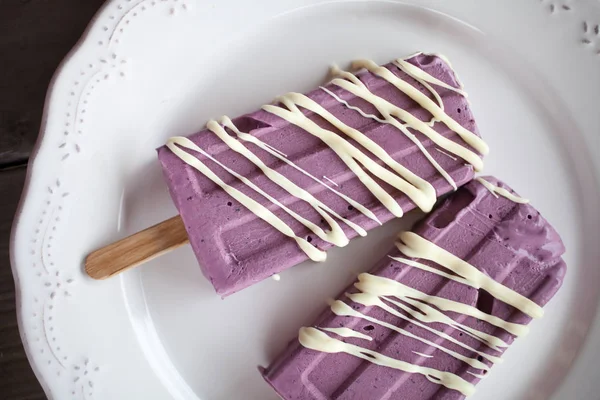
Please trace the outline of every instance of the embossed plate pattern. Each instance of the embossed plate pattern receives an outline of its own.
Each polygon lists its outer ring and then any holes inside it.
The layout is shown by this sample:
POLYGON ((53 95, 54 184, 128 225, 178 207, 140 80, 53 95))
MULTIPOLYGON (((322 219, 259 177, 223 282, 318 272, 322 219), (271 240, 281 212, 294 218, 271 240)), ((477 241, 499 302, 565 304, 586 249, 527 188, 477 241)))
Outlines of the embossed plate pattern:
POLYGON ((208 118, 247 112, 285 91, 310 89, 324 79, 327 65, 366 56, 382 62, 420 50, 443 53, 451 58, 467 89, 482 132, 491 147, 485 172, 505 179, 538 207, 562 234, 568 249, 569 274, 563 288, 527 338, 518 341, 506 354, 506 359, 479 386, 474 399, 590 399, 597 395, 600 385, 594 374, 600 365, 600 324, 595 316, 599 299, 600 219, 599 161, 600 139, 600 1, 513 0, 493 3, 473 0, 371 1, 265 0, 258 4, 237 0, 111 0, 97 15, 85 35, 58 70, 49 90, 44 120, 12 238, 12 264, 19 294, 19 325, 29 359, 48 396, 55 399, 276 399, 254 367, 266 364, 335 294, 388 250, 394 233, 419 217, 415 214, 378 230, 342 250, 333 250, 324 265, 304 264, 282 274, 281 282, 265 281, 222 302, 201 275, 190 248, 182 248, 112 281, 93 282, 82 273, 82 261, 89 251, 175 214, 153 151, 171 135, 197 131, 208 118))

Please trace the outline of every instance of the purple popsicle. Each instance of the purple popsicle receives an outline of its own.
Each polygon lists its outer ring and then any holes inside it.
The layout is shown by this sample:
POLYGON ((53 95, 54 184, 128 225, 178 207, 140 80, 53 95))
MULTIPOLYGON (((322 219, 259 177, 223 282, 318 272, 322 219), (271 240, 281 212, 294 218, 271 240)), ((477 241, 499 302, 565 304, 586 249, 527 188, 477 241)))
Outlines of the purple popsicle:
POLYGON ((380 400, 462 399, 474 391, 474 387, 517 336, 524 334, 532 317, 542 317, 542 308, 560 288, 567 268, 561 257, 565 250, 559 235, 536 210, 495 178, 487 177, 469 183, 447 199, 411 232, 401 234, 396 247, 367 274, 360 274, 358 283, 349 289, 322 314, 311 328, 301 328, 299 340, 292 341, 285 352, 262 372, 267 381, 284 400, 380 400))
POLYGON ((475 169, 482 167, 480 156, 488 150, 480 138, 470 109, 459 82, 450 66, 441 57, 422 54, 386 65, 383 71, 368 63, 355 75, 341 73, 341 78, 305 95, 291 94, 278 99, 278 104, 235 119, 209 123, 206 129, 187 138, 174 138, 168 145, 158 149, 158 155, 173 200, 183 220, 192 246, 204 274, 223 297, 231 294, 308 259, 323 260, 326 250, 336 244, 342 247, 350 239, 416 207, 428 211, 438 197, 471 180, 475 169))

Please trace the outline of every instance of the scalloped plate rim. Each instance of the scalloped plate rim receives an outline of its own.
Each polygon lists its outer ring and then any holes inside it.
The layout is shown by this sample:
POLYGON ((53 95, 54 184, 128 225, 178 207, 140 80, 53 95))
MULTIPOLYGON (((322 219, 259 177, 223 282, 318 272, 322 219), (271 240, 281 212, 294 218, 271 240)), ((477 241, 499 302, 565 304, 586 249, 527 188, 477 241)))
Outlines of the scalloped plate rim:
POLYGON ((29 157, 26 169, 26 175, 22 191, 12 223, 9 240, 9 260, 15 284, 16 313, 19 333, 27 358, 32 369, 46 396, 50 399, 52 394, 45 379, 36 363, 32 358, 30 345, 28 346, 25 334, 25 329, 23 325, 22 306, 22 293, 17 264, 15 260, 16 233, 28 196, 38 154, 42 147, 45 137, 49 113, 49 108, 54 92, 56 84, 62 76, 63 71, 73 58, 87 42, 91 35, 92 30, 96 25, 100 18, 113 2, 112 0, 106 0, 94 14, 84 31, 68 53, 64 57, 55 70, 50 80, 44 101, 42 116, 39 132, 29 157))
MULTIPOLYGON (((93 30, 106 10, 117 1, 113 0, 106 0, 94 15, 77 41, 57 67, 49 83, 44 102, 43 112, 38 136, 32 149, 26 169, 26 175, 22 192, 12 223, 9 242, 9 253, 11 268, 15 284, 16 310, 19 332, 28 359, 32 369, 47 396, 51 398, 51 392, 45 379, 36 363, 32 358, 31 349, 26 339, 22 311, 22 285, 19 275, 19 268, 15 260, 16 232, 27 203, 35 169, 39 167, 35 163, 46 138, 47 126, 50 110, 50 105, 55 94, 57 83, 63 76, 63 72, 79 51, 87 45, 93 30)), ((595 167, 591 172, 599 181, 600 174, 595 167)), ((593 326, 588 333, 592 334, 593 326)), ((584 346, 589 341, 585 339, 584 346)))

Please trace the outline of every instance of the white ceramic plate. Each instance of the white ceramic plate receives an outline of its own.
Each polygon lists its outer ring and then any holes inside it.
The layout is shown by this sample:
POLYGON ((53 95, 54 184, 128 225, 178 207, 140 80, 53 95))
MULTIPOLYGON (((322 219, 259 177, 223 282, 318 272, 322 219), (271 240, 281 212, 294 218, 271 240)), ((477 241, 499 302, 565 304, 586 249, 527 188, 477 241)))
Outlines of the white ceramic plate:
POLYGON ((561 233, 567 246, 568 275, 560 294, 548 305, 546 317, 533 325, 532 333, 508 350, 505 359, 479 387, 474 399, 594 399, 600 390, 600 324, 596 316, 600 284, 600 183, 598 179, 600 140, 600 2, 594 1, 517 0, 497 2, 475 0, 332 2, 313 0, 214 1, 170 0, 112 0, 100 11, 83 39, 59 69, 49 91, 45 117, 13 235, 12 261, 18 292, 20 329, 29 359, 48 396, 57 399, 142 399, 261 400, 276 399, 255 368, 268 363, 324 306, 325 299, 337 293, 390 248, 393 234, 419 216, 388 224, 342 250, 332 250, 326 265, 304 264, 283 273, 281 282, 268 280, 222 301, 202 276, 190 248, 185 247, 115 279, 96 283, 82 274, 82 262, 87 252, 175 214, 153 150, 172 135, 193 133, 209 118, 246 112, 289 90, 304 91, 323 81, 328 65, 366 56, 382 62, 420 50, 447 54, 465 83, 482 133, 492 149, 485 172, 501 177, 534 203, 561 233))

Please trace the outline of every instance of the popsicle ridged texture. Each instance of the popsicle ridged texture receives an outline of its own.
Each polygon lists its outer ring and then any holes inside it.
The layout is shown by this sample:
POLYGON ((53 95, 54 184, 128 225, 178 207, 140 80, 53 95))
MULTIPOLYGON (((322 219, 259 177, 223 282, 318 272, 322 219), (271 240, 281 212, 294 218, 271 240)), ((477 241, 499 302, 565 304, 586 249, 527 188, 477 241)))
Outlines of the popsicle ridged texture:
POLYGON ((421 201, 421 209, 428 211, 438 197, 472 180, 475 168, 481 168, 480 154, 485 152, 468 102, 450 65, 438 56, 420 54, 414 57, 385 65, 385 72, 370 64, 356 64, 362 69, 352 76, 342 73, 338 79, 305 95, 291 94, 278 99, 275 105, 231 120, 211 121, 206 129, 187 138, 176 138, 158 150, 158 156, 173 200, 183 220, 192 246, 203 272, 221 296, 227 296, 310 258, 321 260, 334 241, 341 246, 351 239, 417 206, 416 202, 421 201), (410 197, 395 184, 402 167, 415 176, 418 196, 410 197), (434 106, 437 117, 393 83, 406 83, 434 106), (356 161, 354 154, 343 160, 344 152, 334 151, 333 147, 345 149, 352 145, 365 159, 356 161), (293 195, 280 184, 284 178, 303 191, 304 199, 293 195), (406 113, 403 118, 395 116, 385 122, 384 107, 391 107, 406 113), (369 181, 384 192, 377 194, 365 185, 369 181), (265 168, 276 173, 277 183, 265 174, 265 168), (375 97, 377 105, 360 96, 365 93, 375 97), (339 126, 359 132, 353 138, 339 126), (332 228, 329 218, 339 223, 339 232, 332 228), (232 139, 244 147, 235 152, 232 139), (425 131, 436 137, 437 144, 425 135, 425 131), (249 149, 254 159, 239 152, 249 149), (274 227, 279 220, 285 227, 279 230, 274 227), (472 135, 471 140, 464 140, 466 130, 472 135), (365 166, 369 161, 377 164, 370 169, 365 166), (376 154, 381 149, 389 159, 376 154), (338 235, 331 241, 323 240, 334 234, 338 235), (348 163, 354 163, 358 169, 351 170, 348 163), (303 124, 311 124, 312 134, 303 124), (288 120, 277 113, 289 114, 288 120), (359 168, 364 176, 356 175, 359 168), (318 201, 320 210, 314 207, 318 201))
POLYGON ((518 197, 511 199, 493 192, 488 188, 500 188, 516 196, 508 186, 490 176, 480 181, 474 180, 449 197, 411 232, 400 234, 395 248, 368 273, 360 275, 356 284, 347 289, 312 325, 301 329, 299 336, 263 373, 265 379, 284 400, 459 400, 472 393, 477 382, 486 377, 491 367, 501 361, 501 355, 517 336, 526 335, 530 319, 542 317, 542 309, 560 288, 567 268, 561 257, 565 250, 559 235, 536 209, 518 197))

